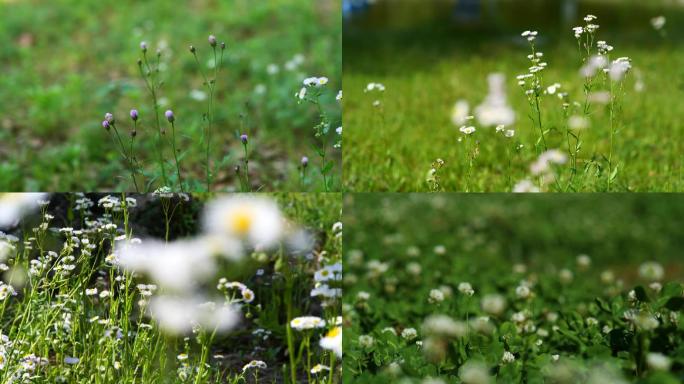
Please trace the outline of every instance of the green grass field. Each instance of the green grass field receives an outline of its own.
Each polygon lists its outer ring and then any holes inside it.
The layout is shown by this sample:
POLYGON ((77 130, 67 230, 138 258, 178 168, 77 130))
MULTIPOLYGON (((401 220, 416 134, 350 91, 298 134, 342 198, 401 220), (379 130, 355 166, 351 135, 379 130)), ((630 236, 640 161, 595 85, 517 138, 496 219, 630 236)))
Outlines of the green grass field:
POLYGON ((212 190, 339 190, 341 183, 341 150, 332 147, 339 138, 335 130, 341 123, 341 111, 335 96, 341 87, 341 48, 340 1, 276 0, 267 2, 195 0, 182 3, 162 0, 143 1, 1 0, 2 25, 0 29, 0 144, 0 190, 48 190, 53 191, 136 190, 128 162, 123 158, 113 132, 107 133, 101 125, 105 112, 113 113, 126 148, 133 125, 128 112, 136 108, 140 114, 134 150, 137 190, 150 192, 164 185, 180 190, 171 143, 171 127, 164 117, 164 111, 171 108, 175 114, 176 144, 185 191, 206 191, 205 113, 211 97, 201 71, 212 81, 214 58, 207 37, 212 34, 227 45, 216 81, 211 146, 212 190), (330 80, 321 97, 322 109, 331 127, 323 137, 314 138, 314 128, 320 121, 319 112, 310 103, 298 103, 294 96, 308 76, 327 76, 330 80), (148 56, 157 90, 161 128, 168 131, 162 142, 162 162, 167 178, 164 183, 158 159, 158 137, 152 102, 136 62, 142 56, 140 42, 148 43, 148 56), (245 157, 240 135, 249 134, 249 181, 245 180, 245 157), (301 178, 300 161, 304 155, 311 159, 305 177, 301 178), (326 166, 329 185, 324 187, 319 170, 326 166), (326 149, 326 161, 321 161, 313 147, 326 149), (159 72, 155 72, 157 48, 162 50, 159 72), (197 49, 198 64, 188 49, 191 44, 197 49), (241 167, 241 173, 236 175, 235 166, 241 167))
MULTIPOLYGON (((366 13, 346 21, 344 26, 345 154, 344 169, 346 188, 355 191, 511 191, 520 180, 530 179, 541 191, 681 191, 684 187, 681 106, 684 76, 681 45, 683 12, 681 7, 657 2, 613 2, 597 1, 579 1, 576 14, 565 22, 560 16, 560 2, 528 1, 524 9, 509 0, 483 6, 482 21, 454 21, 453 1, 434 1, 432 7, 409 1, 381 2, 366 13), (584 115, 584 82, 579 71, 583 62, 571 27, 584 25, 583 16, 595 13, 599 26, 595 40, 604 40, 615 48, 609 53, 612 60, 622 56, 631 58, 633 67, 621 82, 613 82, 615 98, 612 157, 611 152, 610 104, 591 103, 584 115), (530 174, 530 166, 545 149, 541 142, 536 113, 530 107, 516 77, 528 71, 530 47, 520 34, 526 30, 539 30, 536 46, 549 66, 543 71, 540 107, 547 149, 558 149, 567 157, 576 149, 574 137, 567 138, 566 123, 573 114, 586 117, 591 125, 580 132, 580 146, 575 167, 568 161, 555 169, 556 179, 545 183, 530 174), (504 73, 507 100, 516 115, 513 139, 475 122, 476 132, 466 137, 451 120, 452 108, 457 100, 467 100, 471 112, 488 94, 487 76, 491 73, 504 73), (439 186, 431 188, 426 180, 431 164, 441 158, 445 164, 438 170, 439 186), (664 36, 651 26, 651 18, 664 14, 667 21, 664 36), (384 83, 386 92, 363 92, 370 82, 384 83), (566 116, 557 95, 567 91, 570 105, 566 116), (546 87, 559 82, 562 87, 553 96, 544 94, 546 87), (372 106, 377 99, 382 106, 372 106)), ((609 90, 610 86, 603 75, 597 75, 592 91, 609 90)))
POLYGON ((351 383, 535 383, 678 383, 684 376, 684 325, 682 321, 684 276, 680 219, 684 209, 684 199, 675 195, 584 194, 568 195, 438 194, 351 194, 345 202, 344 283, 343 311, 347 325, 344 331, 344 378, 351 383))

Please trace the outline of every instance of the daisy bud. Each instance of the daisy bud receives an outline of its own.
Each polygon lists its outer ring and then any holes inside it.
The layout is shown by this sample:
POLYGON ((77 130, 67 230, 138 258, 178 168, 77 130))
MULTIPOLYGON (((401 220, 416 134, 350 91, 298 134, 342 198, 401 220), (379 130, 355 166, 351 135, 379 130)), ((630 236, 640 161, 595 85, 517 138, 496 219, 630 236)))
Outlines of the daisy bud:
POLYGON ((246 134, 242 134, 240 137, 240 139, 243 144, 247 144, 248 140, 248 136, 246 134))
POLYGON ((130 116, 133 121, 137 121, 139 116, 138 111, 136 109, 132 109, 130 112, 130 116))
POLYGON ((309 161, 308 157, 304 156, 303 156, 301 160, 301 164, 305 169, 307 166, 309 161))
POLYGON ((192 45, 190 45, 189 48, 190 52, 194 54, 196 51, 195 47, 192 45))
POLYGON ((112 124, 116 121, 115 120, 112 113, 106 113, 105 115, 105 119, 108 123, 112 124))
POLYGON ((169 122, 173 122, 175 121, 175 117, 173 112, 172 110, 168 110, 165 112, 165 116, 169 122))
POLYGON ((213 47, 216 47, 217 43, 217 40, 215 36, 214 35, 210 35, 208 38, 208 40, 209 44, 213 47))
POLYGON ((108 130, 110 129, 110 125, 109 121, 105 120, 101 122, 103 123, 102 124, 103 128, 104 128, 108 130))
POLYGON ((147 51, 147 45, 145 41, 142 41, 140 44, 140 48, 143 53, 146 53, 147 51))

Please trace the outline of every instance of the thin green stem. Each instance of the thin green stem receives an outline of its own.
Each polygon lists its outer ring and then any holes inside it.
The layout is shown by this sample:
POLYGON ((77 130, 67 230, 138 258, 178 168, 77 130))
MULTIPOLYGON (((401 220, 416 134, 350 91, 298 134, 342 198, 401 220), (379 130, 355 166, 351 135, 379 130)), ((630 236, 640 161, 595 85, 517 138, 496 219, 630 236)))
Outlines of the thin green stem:
POLYGON ((178 180, 180 187, 181 192, 184 192, 183 184, 180 169, 179 160, 177 154, 175 133, 175 124, 172 120, 171 124, 172 128, 172 150, 173 150, 176 167, 177 172, 178 180))

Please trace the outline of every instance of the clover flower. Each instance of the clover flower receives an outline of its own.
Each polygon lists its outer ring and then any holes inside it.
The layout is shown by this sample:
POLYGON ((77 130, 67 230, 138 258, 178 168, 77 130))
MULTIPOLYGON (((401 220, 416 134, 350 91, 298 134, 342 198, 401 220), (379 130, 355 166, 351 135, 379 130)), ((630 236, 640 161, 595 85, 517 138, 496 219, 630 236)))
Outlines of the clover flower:
POLYGON ((645 280, 652 281, 659 281, 663 279, 665 273, 664 269, 661 264, 653 261, 643 262, 639 267, 638 272, 640 277, 645 280))
POLYGON ((647 364, 651 369, 656 370, 665 371, 669 371, 672 364, 672 360, 664 354, 657 352, 649 352, 646 357, 647 364))
POLYGON ((457 289, 463 294, 467 296, 472 296, 475 292, 472 287, 470 283, 466 282, 462 282, 458 285, 457 289))
POLYGON ((652 26, 656 31, 660 31, 665 25, 666 24, 666 20, 665 16, 660 15, 651 19, 650 22, 652 26))
POLYGON ((483 362, 469 360, 464 363, 459 369, 459 377, 464 384, 489 384, 491 381, 491 377, 488 368, 483 362))
POLYGON ((375 339, 372 336, 368 335, 360 335, 358 338, 358 342, 361 347, 365 349, 368 349, 373 347, 375 343, 375 339))
POLYGON ((498 294, 487 294, 482 298, 481 303, 481 307, 483 311, 492 315, 498 315, 502 314, 506 307, 506 301, 504 297, 498 294))
POLYGON ((417 330, 414 328, 405 328, 401 333, 402 338, 403 338, 408 341, 410 341, 416 338, 417 336, 417 330))

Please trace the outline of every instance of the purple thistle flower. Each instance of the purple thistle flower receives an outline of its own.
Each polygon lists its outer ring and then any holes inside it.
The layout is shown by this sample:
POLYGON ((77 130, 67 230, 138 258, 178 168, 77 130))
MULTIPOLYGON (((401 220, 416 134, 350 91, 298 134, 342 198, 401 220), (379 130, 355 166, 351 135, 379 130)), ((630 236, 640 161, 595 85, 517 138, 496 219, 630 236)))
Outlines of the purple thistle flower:
POLYGON ((213 47, 216 47, 217 43, 217 40, 215 36, 213 35, 209 35, 208 40, 209 44, 213 47))
POLYGON ((108 113, 105 114, 105 121, 106 121, 111 124, 113 124, 115 121, 113 114, 112 114, 108 112, 108 113))
POLYGON ((301 159, 301 164, 303 167, 307 167, 309 160, 307 156, 303 156, 301 159))
POLYGON ((130 116, 133 121, 137 121, 139 116, 139 114, 137 110, 136 109, 132 109, 130 112, 130 116))
POLYGON ((246 134, 242 134, 240 137, 240 139, 243 144, 247 144, 248 140, 248 135, 246 134))
POLYGON ((110 129, 110 125, 109 121, 105 120, 101 122, 103 123, 102 124, 103 128, 104 128, 108 130, 110 129))
POLYGON ((165 116, 169 122, 173 122, 175 121, 175 117, 173 112, 172 110, 168 110, 165 112, 165 116))
POLYGON ((147 43, 144 41, 143 40, 140 44, 140 48, 143 53, 146 53, 147 49, 147 43))

